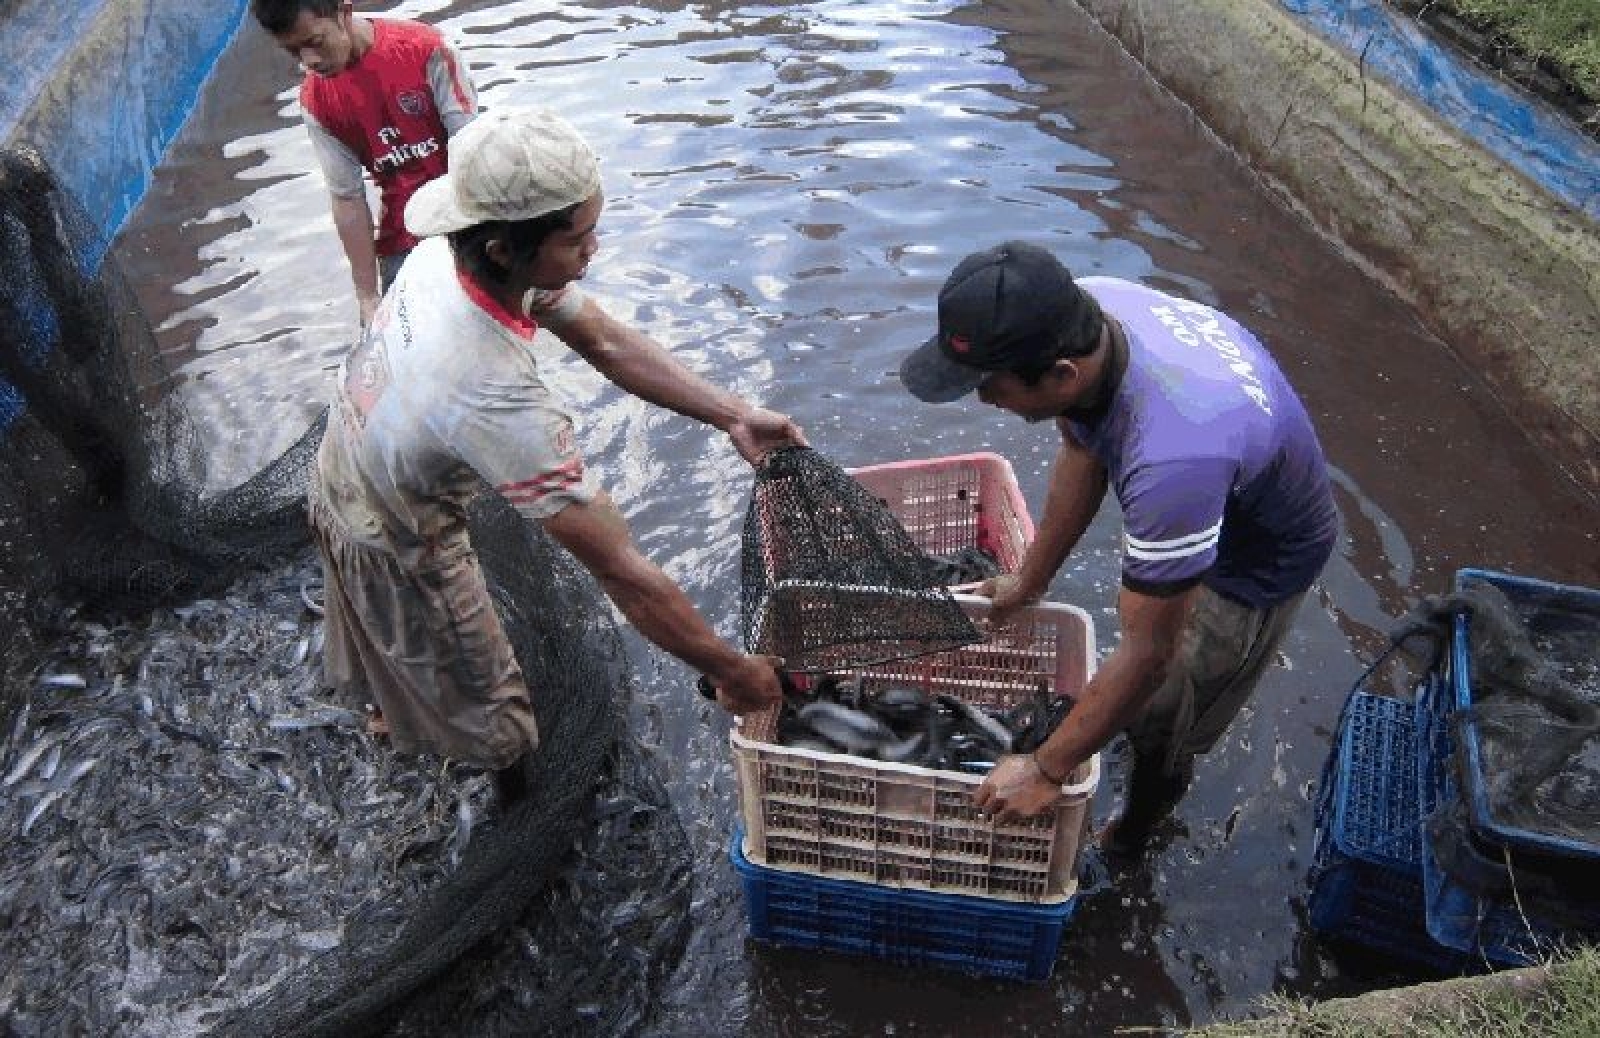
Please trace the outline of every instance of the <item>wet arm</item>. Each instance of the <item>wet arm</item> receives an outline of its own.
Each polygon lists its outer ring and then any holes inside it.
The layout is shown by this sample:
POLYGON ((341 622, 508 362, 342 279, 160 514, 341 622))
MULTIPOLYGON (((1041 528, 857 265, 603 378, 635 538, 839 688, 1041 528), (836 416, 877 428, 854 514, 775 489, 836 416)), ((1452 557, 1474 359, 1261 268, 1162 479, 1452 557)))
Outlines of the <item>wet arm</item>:
POLYGON ((1055 776, 1067 775, 1142 715, 1172 668, 1196 590, 1192 588, 1167 596, 1147 595, 1124 588, 1119 595, 1120 642, 1086 687, 1070 715, 1034 755, 1044 770, 1055 776))
POLYGON ((1053 467, 1044 510, 1035 538, 1019 566, 1016 583, 1018 594, 1030 602, 1041 597, 1098 510, 1107 488, 1106 472, 1094 455, 1063 433, 1063 442, 1053 467))
POLYGON ((775 703, 780 694, 773 668, 739 652, 719 638, 674 581, 640 553, 621 514, 603 492, 592 502, 570 504, 542 523, 547 531, 584 565, 632 625, 654 644, 707 675, 730 696, 730 710, 775 703))
POLYGON ((308 111, 302 111, 303 122, 329 193, 333 222, 350 268, 363 326, 367 324, 376 308, 380 293, 376 257, 373 216, 368 204, 362 166, 354 152, 326 128, 308 111))
POLYGON ((369 322, 380 297, 373 219, 365 194, 352 197, 330 196, 333 219, 338 236, 349 264, 363 327, 369 322))
MULTIPOLYGON (((699 377, 673 357, 667 349, 642 332, 609 316, 591 299, 586 299, 577 314, 549 323, 552 331, 613 383, 636 396, 734 435, 736 444, 749 460, 754 460, 737 434, 739 427, 773 415, 699 377)), ((775 437, 803 443, 803 438, 790 422, 791 435, 775 437)))

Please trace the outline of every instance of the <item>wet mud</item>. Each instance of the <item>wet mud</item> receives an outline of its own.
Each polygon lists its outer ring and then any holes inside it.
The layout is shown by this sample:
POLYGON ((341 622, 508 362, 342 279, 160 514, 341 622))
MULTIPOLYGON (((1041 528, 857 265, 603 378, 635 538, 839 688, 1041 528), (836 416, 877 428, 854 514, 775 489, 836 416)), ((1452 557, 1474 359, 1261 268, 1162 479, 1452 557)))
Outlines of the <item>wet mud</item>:
MULTIPOLYGON (((887 9, 828 3, 757 9, 723 5, 526 8, 482 3, 401 4, 460 35, 486 106, 539 102, 561 110, 589 136, 602 158, 608 205, 587 289, 616 315, 640 324, 708 377, 795 415, 819 450, 844 466, 992 449, 1011 460, 1035 515, 1043 502, 1052 435, 975 404, 931 407, 910 399, 893 375, 901 355, 932 332, 936 287, 964 253, 1009 236, 1052 247, 1075 272, 1136 279, 1220 306, 1261 334, 1307 402, 1333 465, 1343 526, 1339 548, 1250 708, 1206 760, 1164 846, 1134 873, 1110 876, 1093 860, 1052 981, 1032 988, 750 944, 726 843, 738 811, 723 719, 695 697, 692 673, 646 652, 635 727, 669 765, 666 791, 689 836, 695 891, 684 952, 641 1030, 649 1034, 851 1035, 1106 1034, 1118 1026, 1175 1027, 1245 1010, 1265 991, 1327 997, 1399 979, 1323 946, 1304 925, 1305 874, 1311 854, 1313 788, 1343 696, 1396 617, 1469 565, 1588 585, 1600 585, 1600 512, 1515 426, 1481 379, 1397 301, 1315 233, 1073 4, 1015 1, 887 9)), ((252 422, 215 424, 217 469, 237 479, 279 452, 320 407, 335 364, 354 333, 355 310, 309 147, 293 116, 289 63, 246 24, 117 246, 202 423, 208 407, 252 422)), ((644 550, 671 572, 726 635, 736 631, 739 533, 750 478, 723 437, 623 396, 551 342, 537 346, 554 383, 573 398, 584 455, 623 507, 644 550)), ((1114 506, 1098 516, 1050 592, 1093 613, 1102 650, 1114 644, 1120 525, 1114 506)), ((1114 753, 1099 810, 1116 791, 1114 753)), ((81 782, 107 781, 99 764, 81 782)))

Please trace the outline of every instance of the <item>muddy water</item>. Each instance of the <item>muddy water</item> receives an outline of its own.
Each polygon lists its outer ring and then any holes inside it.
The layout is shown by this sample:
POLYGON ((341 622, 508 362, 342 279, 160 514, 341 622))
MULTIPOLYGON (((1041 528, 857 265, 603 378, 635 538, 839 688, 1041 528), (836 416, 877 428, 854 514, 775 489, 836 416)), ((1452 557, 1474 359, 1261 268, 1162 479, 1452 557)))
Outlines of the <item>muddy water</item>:
MULTIPOLYGON (((663 1034, 859 1035, 1102 1034, 1119 1025, 1175 1026, 1243 1010, 1269 989, 1322 996, 1372 985, 1306 933, 1303 894, 1313 826, 1310 794, 1342 696, 1392 618, 1467 564, 1586 584, 1600 583, 1600 512, 1510 424, 1482 382, 1406 308, 1319 238, 1070 3, 1026 0, 978 5, 827 3, 740 7, 405 3, 395 11, 439 22, 460 36, 486 106, 546 103, 575 121, 602 154, 608 207, 587 289, 715 379, 796 416, 819 448, 844 465, 981 450, 1007 455, 1036 514, 1042 505, 1052 434, 973 404, 932 407, 911 400, 892 375, 903 352, 931 332, 936 287, 965 252, 1013 236, 1050 246, 1076 271, 1136 279, 1222 306, 1264 336, 1309 404, 1333 463, 1345 529, 1340 548, 1251 709, 1204 764, 1174 840, 1134 877, 1093 877, 1051 983, 1031 989, 752 946, 744 940, 743 900, 724 850, 736 809, 723 720, 699 706, 680 667, 649 656, 640 723, 681 767, 671 785, 699 853, 694 935, 658 1022, 663 1034)), ((221 472, 246 474, 287 443, 315 411, 354 328, 354 305, 307 143, 293 116, 291 64, 246 25, 118 246, 199 413, 211 415, 221 472)), ((737 544, 749 479, 726 442, 694 424, 626 399, 551 344, 544 355, 578 411, 584 452, 628 513, 640 541, 729 635, 736 619, 737 544)), ((1119 521, 1113 507, 1098 517, 1051 592, 1094 613, 1103 649, 1114 643, 1119 521)))

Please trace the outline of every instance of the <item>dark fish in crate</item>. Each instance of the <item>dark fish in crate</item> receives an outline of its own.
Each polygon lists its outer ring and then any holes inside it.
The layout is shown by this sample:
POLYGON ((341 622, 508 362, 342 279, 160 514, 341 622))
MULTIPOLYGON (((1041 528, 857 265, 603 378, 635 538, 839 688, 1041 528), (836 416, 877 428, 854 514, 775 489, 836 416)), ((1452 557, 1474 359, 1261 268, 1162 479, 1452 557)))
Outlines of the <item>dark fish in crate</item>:
POLYGON ((868 710, 902 735, 925 729, 928 715, 933 708, 933 700, 928 694, 918 689, 899 687, 888 687, 872 695, 865 704, 868 710))
POLYGON ((959 731, 968 733, 987 742, 995 755, 1010 752, 1015 736, 1000 720, 981 708, 949 695, 939 695, 938 701, 947 706, 955 720, 959 731))
POLYGON ((935 583, 943 585, 952 585, 976 583, 1001 574, 1003 569, 998 560, 986 550, 975 546, 966 546, 951 553, 945 554, 925 553, 924 560, 925 569, 935 583))
POLYGON ((1066 696, 1050 697, 1046 685, 1041 682, 1033 699, 1013 710, 1008 716, 1008 725, 1017 734, 1013 744, 1013 753, 1031 753, 1049 737, 1071 711, 1076 701, 1066 696))
POLYGON ((847 752, 871 757, 875 748, 897 741, 893 732, 882 722, 868 714, 836 703, 819 701, 802 707, 798 715, 799 722, 809 727, 812 732, 846 748, 847 752))
POLYGON ((787 705, 780 711, 777 729, 779 744, 821 752, 845 753, 870 759, 898 762, 913 761, 921 754, 925 741, 924 735, 917 732, 903 738, 876 716, 830 701, 816 701, 795 709, 787 705))

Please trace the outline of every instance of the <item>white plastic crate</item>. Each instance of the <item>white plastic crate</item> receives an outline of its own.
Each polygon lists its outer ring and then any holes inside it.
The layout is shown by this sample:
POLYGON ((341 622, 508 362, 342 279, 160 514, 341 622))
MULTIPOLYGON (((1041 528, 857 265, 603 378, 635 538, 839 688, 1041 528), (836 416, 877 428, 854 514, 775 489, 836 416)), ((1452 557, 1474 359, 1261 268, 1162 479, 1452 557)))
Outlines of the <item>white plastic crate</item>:
MULTIPOLYGON (((781 746, 775 743, 778 707, 742 718, 729 737, 738 774, 746 857, 762 866, 910 888, 1042 904, 1064 902, 1076 892, 1076 863, 1101 769, 1098 753, 1071 775, 1056 809, 1042 817, 1005 825, 979 813, 970 800, 981 776, 781 746)), ((899 685, 948 694, 979 706, 1004 710, 1036 697, 1042 682, 1048 695, 1080 696, 1091 674, 1096 651, 1092 619, 1080 607, 1041 602, 980 644, 839 674, 861 677, 868 690, 899 685)), ((987 599, 957 595, 960 606, 982 625, 990 604, 987 599)))

